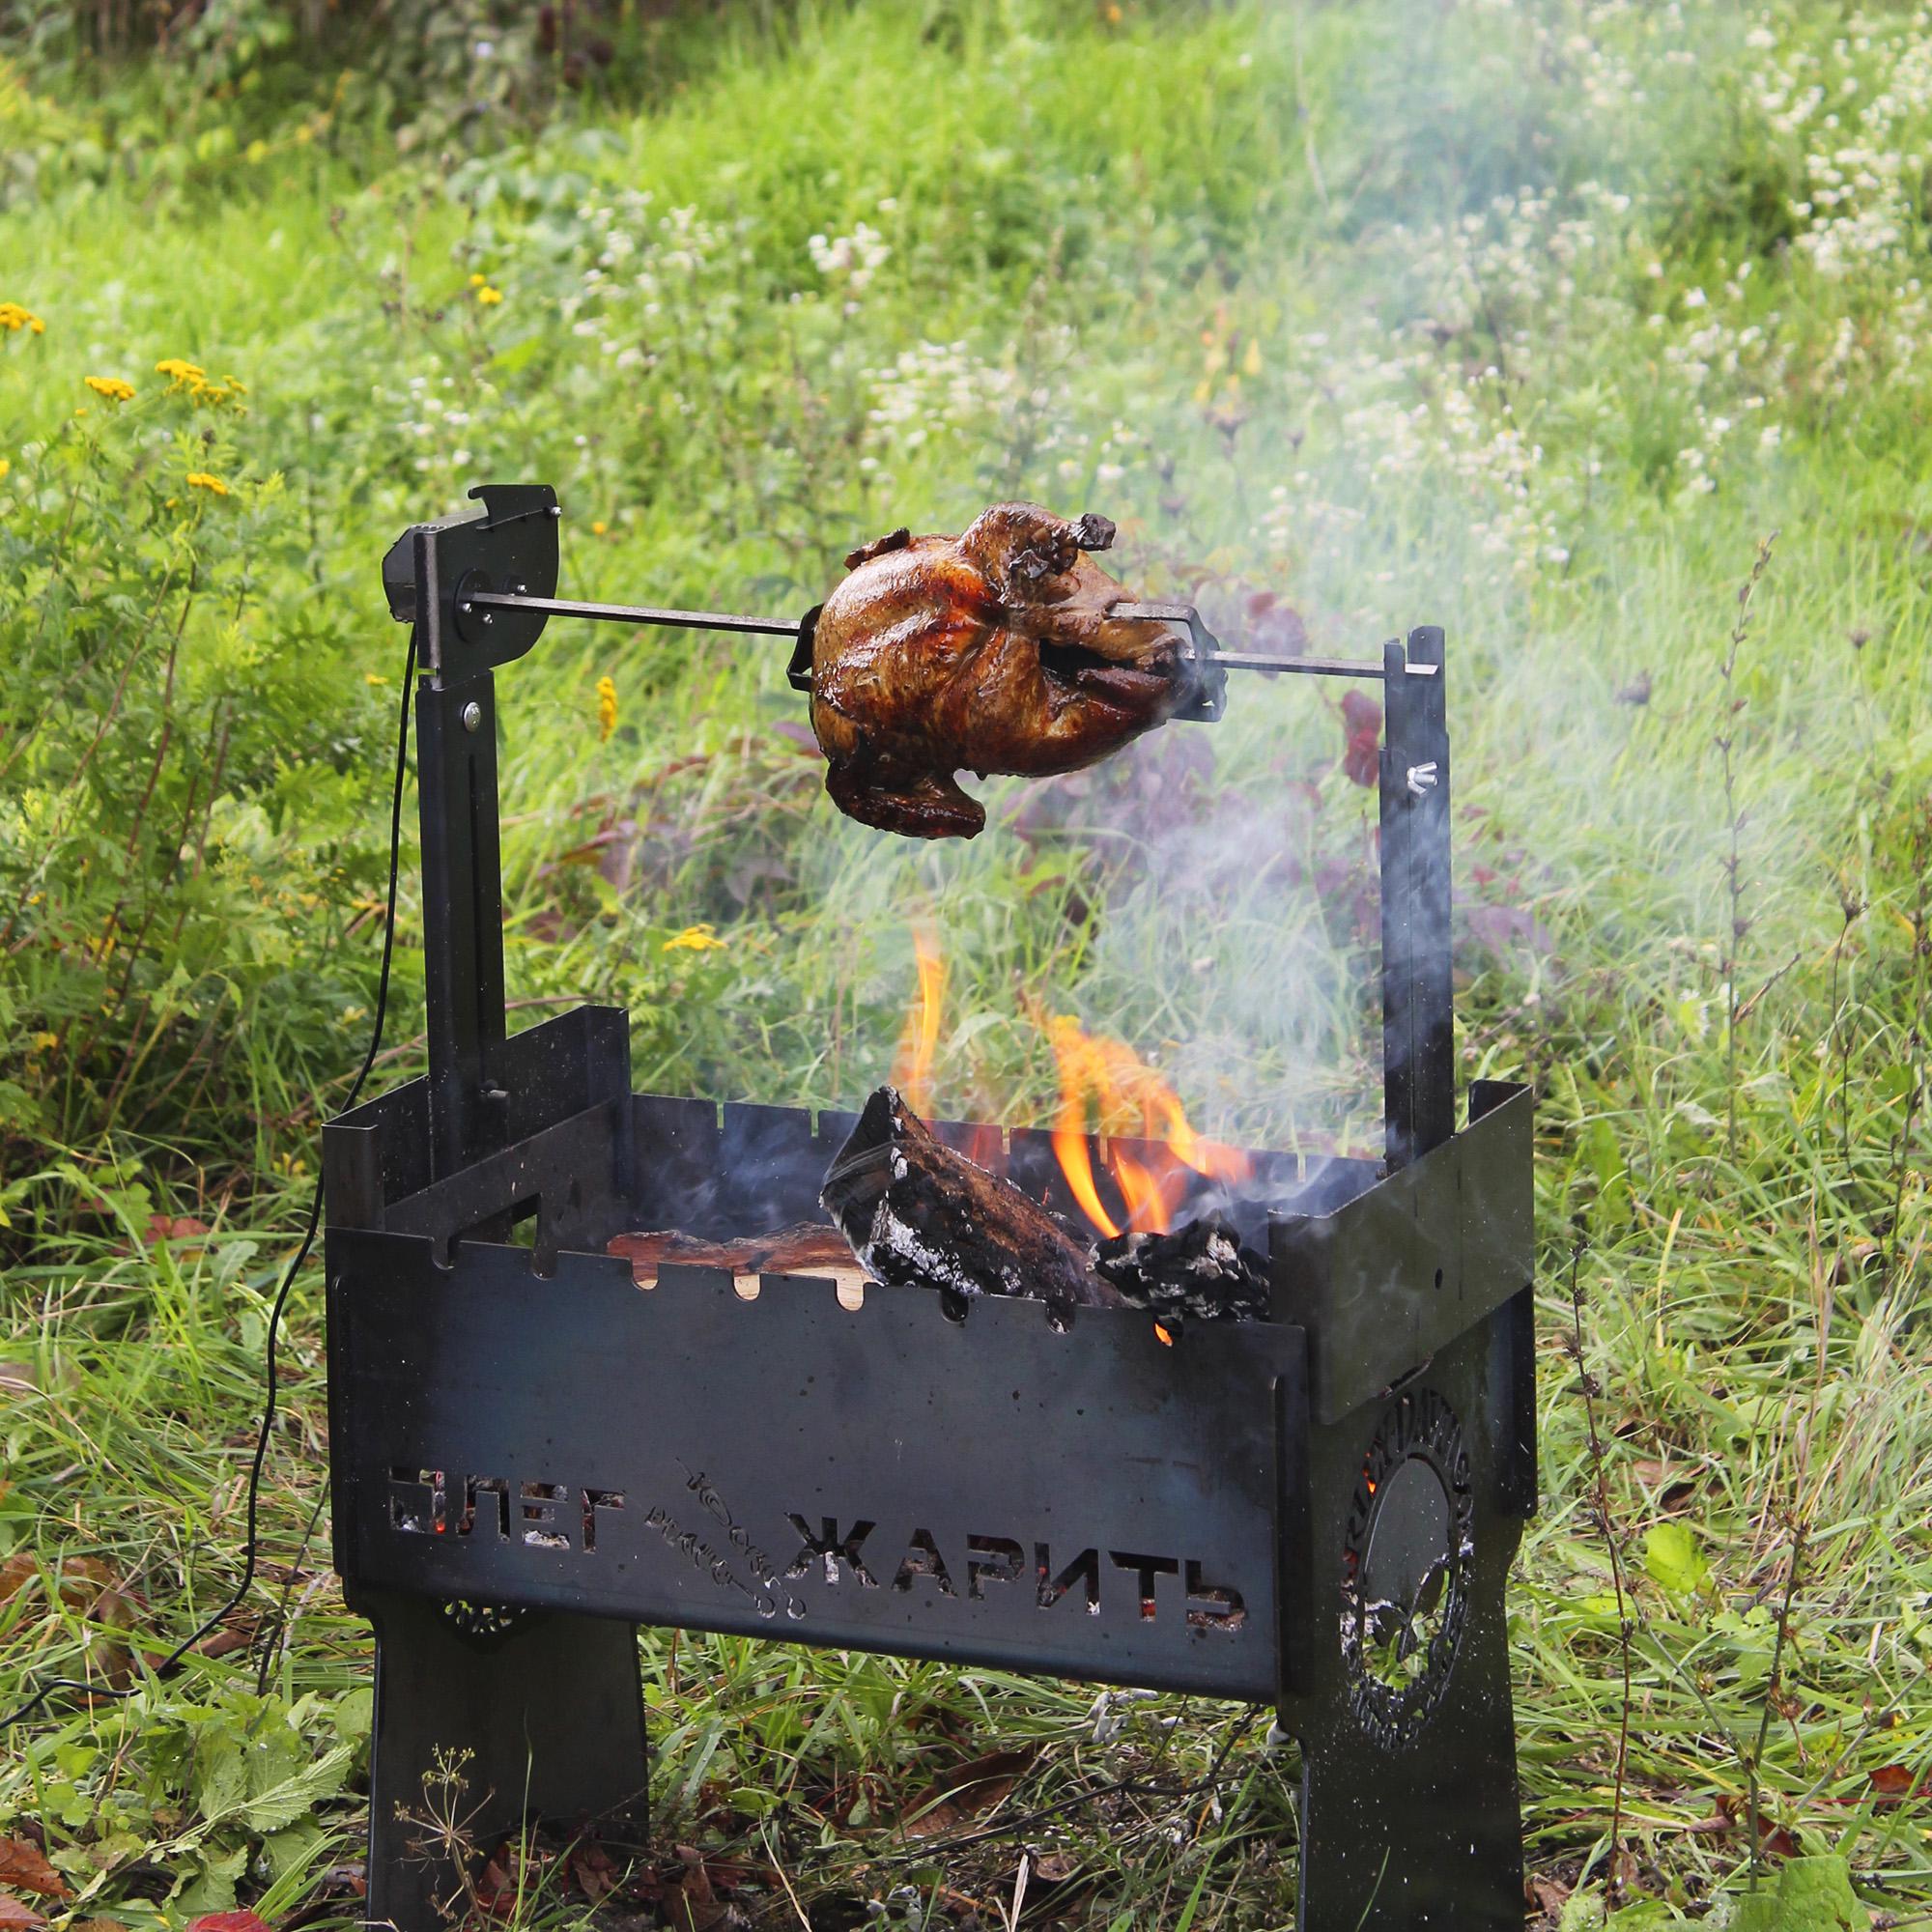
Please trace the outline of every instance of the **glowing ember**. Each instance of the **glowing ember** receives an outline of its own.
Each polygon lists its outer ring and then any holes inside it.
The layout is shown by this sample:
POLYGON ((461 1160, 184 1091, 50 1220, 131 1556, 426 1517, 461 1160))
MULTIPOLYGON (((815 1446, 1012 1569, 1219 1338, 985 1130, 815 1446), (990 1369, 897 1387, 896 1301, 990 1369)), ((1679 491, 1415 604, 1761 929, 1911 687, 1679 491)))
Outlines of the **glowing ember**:
POLYGON ((1061 1100, 1052 1140, 1062 1170, 1082 1211, 1107 1236, 1122 1232, 1101 1202, 1090 1153, 1089 1131, 1106 1139, 1105 1161, 1125 1208, 1128 1228, 1143 1232, 1167 1232, 1188 1187, 1188 1172, 1234 1183, 1249 1178, 1250 1158, 1239 1150, 1202 1137, 1192 1127, 1174 1090, 1122 1041, 1086 1034, 1070 1016, 1037 1014, 1060 1064, 1061 1100), (1116 1145, 1116 1137, 1157 1143, 1141 1157, 1116 1145))
POLYGON ((948 970, 934 928, 918 924, 912 929, 917 967, 917 994, 906 1018, 891 1079, 915 1113, 923 1116, 931 1111, 931 1078, 936 1053, 948 970))

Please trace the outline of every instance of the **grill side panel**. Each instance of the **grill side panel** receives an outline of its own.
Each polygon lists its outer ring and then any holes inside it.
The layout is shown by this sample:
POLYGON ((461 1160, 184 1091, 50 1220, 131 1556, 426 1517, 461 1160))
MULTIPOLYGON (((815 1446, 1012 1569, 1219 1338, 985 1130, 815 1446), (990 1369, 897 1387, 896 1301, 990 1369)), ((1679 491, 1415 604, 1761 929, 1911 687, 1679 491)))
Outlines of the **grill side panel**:
POLYGON ((418 1236, 338 1231, 333 1236, 339 1553, 355 1584, 936 1658, 1262 1701, 1278 1692, 1276 1377, 1299 1352, 1299 1332, 1267 1327, 1191 1332, 1179 1351, 1162 1349, 1145 1317, 1085 1312, 1070 1334, 1055 1335, 1038 1304, 985 1301, 955 1326, 923 1291, 875 1289, 851 1312, 824 1281, 768 1276, 751 1303, 710 1270, 672 1270, 654 1292, 639 1291, 620 1261, 566 1254, 545 1280, 517 1249, 465 1242, 445 1271, 418 1236))

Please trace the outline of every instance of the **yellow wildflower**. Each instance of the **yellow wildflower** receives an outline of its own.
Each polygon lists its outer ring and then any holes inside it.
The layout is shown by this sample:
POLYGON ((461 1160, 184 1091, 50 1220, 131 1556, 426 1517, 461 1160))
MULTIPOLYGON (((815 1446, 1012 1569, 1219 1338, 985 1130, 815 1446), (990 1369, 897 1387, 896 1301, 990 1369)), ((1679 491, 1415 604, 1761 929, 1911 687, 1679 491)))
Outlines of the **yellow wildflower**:
POLYGON ((31 1036, 30 1050, 35 1053, 50 1050, 59 1045, 59 1037, 51 1032, 42 1031, 31 1036))
POLYGON ((236 377, 229 375, 217 382, 210 380, 202 366, 179 357, 169 357, 156 364, 156 372, 170 378, 170 393, 185 392, 197 405, 218 407, 231 402, 238 396, 246 393, 246 386, 236 377))
POLYGON ((476 298, 479 304, 486 306, 500 304, 504 298, 501 290, 487 284, 476 289, 476 298))
POLYGON ((371 671, 365 673, 365 684, 372 688, 378 688, 386 687, 390 681, 386 675, 371 671))
POLYGON ((0 457, 0 481, 4 479, 11 471, 11 461, 0 457))
POLYGON ((120 401, 131 400, 136 393, 132 385, 122 379, 94 376, 83 378, 86 386, 97 393, 111 400, 120 401))
POLYGON ((618 718, 617 695, 613 680, 607 675, 600 678, 596 687, 597 704, 601 742, 608 742, 615 729, 618 718))
POLYGON ((213 495, 223 497, 229 496, 229 486, 219 477, 208 472, 188 472, 185 480, 189 487, 206 491, 213 495))
POLYGON ((608 533, 609 526, 607 522, 599 520, 591 522, 590 528, 592 535, 600 537, 608 533))
POLYGON ((487 285, 488 277, 482 272, 473 272, 469 279, 469 287, 473 290, 480 289, 487 285))
POLYGON ((0 302, 0 327, 11 332, 17 332, 24 327, 35 335, 44 333, 44 326, 42 320, 19 304, 11 300, 0 302))
POLYGON ((714 950, 724 950, 726 942, 718 938, 711 923, 689 926, 666 941, 661 949, 666 952, 676 951, 707 952, 714 950))

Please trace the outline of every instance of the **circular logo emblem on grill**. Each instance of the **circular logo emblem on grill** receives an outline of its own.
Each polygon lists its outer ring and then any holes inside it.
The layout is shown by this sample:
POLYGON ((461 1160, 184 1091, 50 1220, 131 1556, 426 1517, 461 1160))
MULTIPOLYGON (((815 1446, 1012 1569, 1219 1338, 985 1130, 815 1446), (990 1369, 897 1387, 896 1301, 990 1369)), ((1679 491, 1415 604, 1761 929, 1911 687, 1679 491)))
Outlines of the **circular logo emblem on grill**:
POLYGON ((1473 1554, 1473 1501, 1461 1424, 1447 1401, 1431 1389, 1406 1391, 1384 1413, 1363 1463, 1346 1526, 1342 1582, 1342 1642, 1351 1708, 1367 1735, 1389 1750, 1412 1745, 1447 1689, 1467 1613, 1473 1554))

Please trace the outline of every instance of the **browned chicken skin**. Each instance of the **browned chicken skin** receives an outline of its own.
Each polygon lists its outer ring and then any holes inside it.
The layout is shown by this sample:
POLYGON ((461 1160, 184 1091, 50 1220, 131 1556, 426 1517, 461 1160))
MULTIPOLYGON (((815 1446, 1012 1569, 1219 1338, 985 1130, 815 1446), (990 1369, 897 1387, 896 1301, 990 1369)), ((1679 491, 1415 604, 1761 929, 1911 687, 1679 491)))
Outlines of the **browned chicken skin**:
POLYGON ((974 837, 984 825, 984 809, 957 785, 956 771, 1045 776, 1092 764, 1165 720, 1194 695, 1183 634, 1160 622, 1109 616, 1128 593, 1084 554, 1110 546, 1115 526, 1090 514, 1071 524, 1032 503, 1002 503, 985 510, 960 537, 895 532, 849 554, 848 572, 824 604, 812 639, 811 723, 828 762, 827 790, 842 811, 864 823, 917 838, 974 837))

